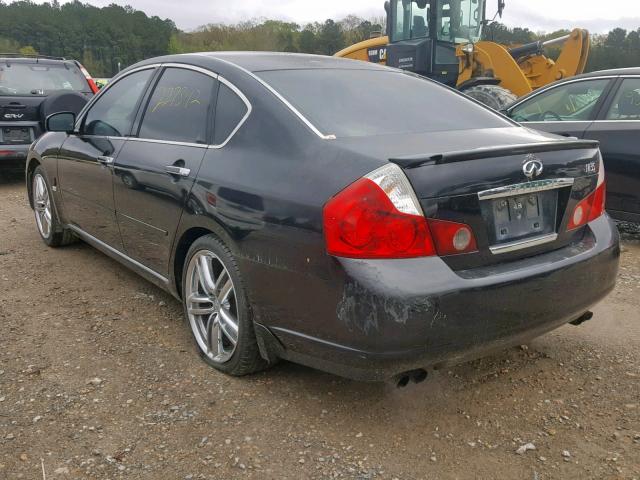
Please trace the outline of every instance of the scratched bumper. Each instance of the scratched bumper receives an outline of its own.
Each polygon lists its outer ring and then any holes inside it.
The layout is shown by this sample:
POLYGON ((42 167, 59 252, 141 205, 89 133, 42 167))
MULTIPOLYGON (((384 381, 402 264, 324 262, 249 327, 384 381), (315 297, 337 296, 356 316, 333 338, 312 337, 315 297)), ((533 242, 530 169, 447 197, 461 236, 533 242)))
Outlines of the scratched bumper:
POLYGON ((374 261, 340 259, 345 278, 333 307, 337 318, 328 318, 324 323, 332 327, 328 330, 318 323, 316 330, 320 335, 303 334, 290 328, 269 327, 281 346, 278 356, 340 375, 360 380, 384 380, 409 370, 444 364, 453 364, 479 357, 490 351, 520 344, 580 317, 614 288, 618 269, 619 241, 617 231, 608 217, 604 216, 592 223, 581 242, 553 252, 511 263, 455 273, 439 258, 374 261))

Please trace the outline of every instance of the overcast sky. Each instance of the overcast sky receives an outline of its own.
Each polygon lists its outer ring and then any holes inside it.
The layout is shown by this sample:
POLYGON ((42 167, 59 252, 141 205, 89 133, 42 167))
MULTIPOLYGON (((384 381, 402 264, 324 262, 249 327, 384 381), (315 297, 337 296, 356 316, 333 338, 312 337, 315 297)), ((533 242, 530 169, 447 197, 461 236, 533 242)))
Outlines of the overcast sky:
MULTIPOLYGON (((295 21, 301 24, 312 21, 322 21, 328 18, 338 19, 351 13, 366 17, 379 16, 384 15, 383 0, 209 0, 83 0, 98 6, 104 6, 111 3, 128 4, 151 15, 172 19, 180 29, 189 30, 206 23, 235 22, 263 17, 295 21)), ((562 28, 584 27, 595 33, 606 32, 618 26, 628 29, 640 29, 640 0, 506 0, 507 7, 502 21, 511 26, 521 26, 536 30, 552 31, 562 28)), ((496 10, 497 0, 488 0, 488 15, 496 10)))

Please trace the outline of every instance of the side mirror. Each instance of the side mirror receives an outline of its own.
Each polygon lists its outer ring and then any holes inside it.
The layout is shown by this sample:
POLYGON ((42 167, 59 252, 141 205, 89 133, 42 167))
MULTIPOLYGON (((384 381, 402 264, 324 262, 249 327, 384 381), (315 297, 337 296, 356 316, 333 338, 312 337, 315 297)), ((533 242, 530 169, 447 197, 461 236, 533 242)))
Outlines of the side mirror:
POLYGON ((502 19, 502 15, 506 5, 505 2, 505 0, 498 0, 498 14, 502 19))
POLYGON ((74 131, 76 118, 75 114, 71 112, 61 112, 50 115, 46 120, 45 125, 47 131, 58 132, 72 133, 74 131))

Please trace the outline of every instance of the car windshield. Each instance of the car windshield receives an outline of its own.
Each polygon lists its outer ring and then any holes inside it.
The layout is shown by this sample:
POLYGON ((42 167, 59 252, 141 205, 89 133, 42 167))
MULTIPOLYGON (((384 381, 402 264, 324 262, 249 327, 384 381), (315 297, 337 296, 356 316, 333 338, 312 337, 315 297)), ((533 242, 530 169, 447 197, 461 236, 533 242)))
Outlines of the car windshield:
POLYGON ((83 92, 88 92, 89 88, 85 78, 79 69, 74 64, 57 64, 23 63, 8 62, 0 65, 0 96, 20 95, 24 96, 33 95, 46 95, 53 91, 64 90, 83 92))
POLYGON ((368 69, 314 69, 310 70, 285 70, 257 72, 257 74, 283 96, 325 134, 333 134, 339 137, 349 137, 393 134, 508 127, 511 123, 484 107, 471 101, 455 91, 431 81, 409 74, 389 69, 372 70, 368 69))

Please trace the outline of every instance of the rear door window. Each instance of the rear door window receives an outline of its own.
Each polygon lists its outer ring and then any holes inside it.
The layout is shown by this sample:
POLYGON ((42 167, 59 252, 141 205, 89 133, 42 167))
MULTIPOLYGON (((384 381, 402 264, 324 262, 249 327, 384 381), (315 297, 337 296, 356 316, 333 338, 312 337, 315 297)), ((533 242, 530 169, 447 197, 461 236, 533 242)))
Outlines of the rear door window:
POLYGON ((606 120, 640 120, 640 78, 626 78, 623 82, 615 97, 613 102, 606 116, 606 120))
POLYGON ((148 69, 133 73, 123 78, 112 85, 99 97, 90 109, 84 120, 83 134, 118 137, 128 136, 137 112, 140 99, 155 69, 148 69))
POLYGON ((212 98, 218 82, 211 76, 191 70, 179 68, 167 68, 158 83, 146 107, 139 133, 139 138, 148 139, 203 144, 208 143, 208 134, 213 105, 212 98))
POLYGON ((215 123, 215 132, 214 145, 220 145, 224 144, 237 127, 238 127, 248 112, 248 108, 244 101, 228 86, 221 82, 219 90, 216 108, 215 123))

